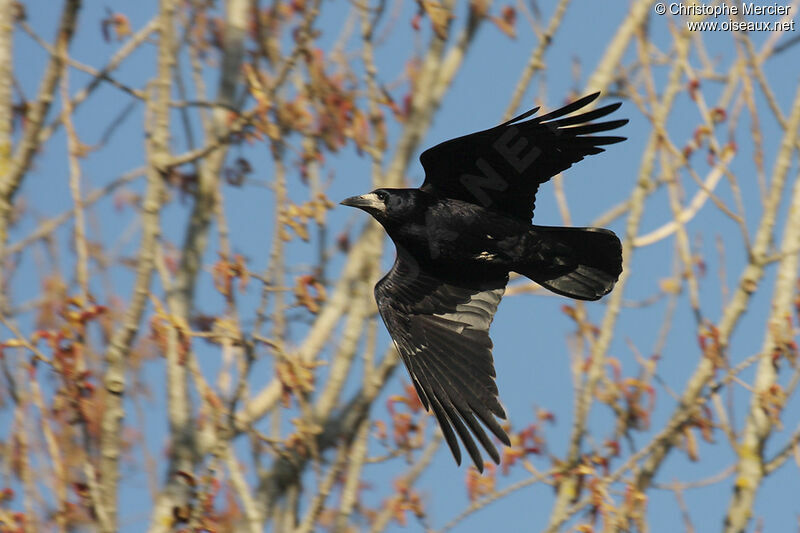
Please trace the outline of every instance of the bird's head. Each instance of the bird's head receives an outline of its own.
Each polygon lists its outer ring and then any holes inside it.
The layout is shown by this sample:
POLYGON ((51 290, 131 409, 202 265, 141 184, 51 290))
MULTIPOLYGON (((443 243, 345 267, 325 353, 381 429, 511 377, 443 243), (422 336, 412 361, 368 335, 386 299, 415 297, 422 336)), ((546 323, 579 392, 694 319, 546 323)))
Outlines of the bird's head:
POLYGON ((419 205, 417 197, 421 193, 415 189, 385 189, 381 188, 360 196, 356 196, 345 199, 340 204, 364 210, 385 226, 390 225, 393 220, 403 220, 411 216, 419 205))

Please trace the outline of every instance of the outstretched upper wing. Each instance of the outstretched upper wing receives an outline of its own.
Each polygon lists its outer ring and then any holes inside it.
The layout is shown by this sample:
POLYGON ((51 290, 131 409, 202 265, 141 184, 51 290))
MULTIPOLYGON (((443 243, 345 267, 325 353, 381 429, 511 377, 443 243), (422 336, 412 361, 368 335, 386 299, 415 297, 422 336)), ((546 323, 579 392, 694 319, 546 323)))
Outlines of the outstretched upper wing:
POLYGON ((609 136, 589 136, 589 134, 615 129, 627 123, 625 119, 589 124, 593 120, 604 117, 617 109, 622 104, 616 103, 570 117, 561 118, 589 104, 598 97, 599 92, 580 99, 557 110, 526 121, 538 108, 533 109, 497 127, 446 141, 421 153, 420 160, 425 170, 425 181, 420 189, 447 197, 474 203, 528 221, 532 219, 536 192, 539 185, 588 155, 604 152, 600 146, 624 141, 625 137, 609 136))
POLYGON ((502 442, 509 446, 509 438, 493 416, 505 419, 505 413, 499 403, 488 331, 507 282, 507 277, 464 287, 451 285, 420 269, 414 259, 398 249, 398 256, 392 269, 374 288, 380 313, 408 370, 419 397, 426 409, 433 410, 456 461, 461 463, 461 453, 453 428, 463 442, 477 468, 483 472, 482 456, 469 431, 477 438, 495 462, 499 463, 499 454, 476 417, 502 442))

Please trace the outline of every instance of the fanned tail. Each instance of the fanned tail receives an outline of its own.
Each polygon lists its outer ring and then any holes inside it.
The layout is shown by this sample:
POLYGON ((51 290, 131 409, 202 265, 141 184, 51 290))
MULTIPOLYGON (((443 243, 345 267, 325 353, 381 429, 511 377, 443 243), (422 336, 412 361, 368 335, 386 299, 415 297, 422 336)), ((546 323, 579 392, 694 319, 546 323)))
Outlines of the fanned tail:
POLYGON ((622 270, 622 250, 620 241, 612 231, 599 228, 575 228, 535 226, 533 230, 541 241, 541 254, 528 265, 524 265, 517 271, 551 291, 561 295, 581 300, 597 300, 612 290, 622 270))

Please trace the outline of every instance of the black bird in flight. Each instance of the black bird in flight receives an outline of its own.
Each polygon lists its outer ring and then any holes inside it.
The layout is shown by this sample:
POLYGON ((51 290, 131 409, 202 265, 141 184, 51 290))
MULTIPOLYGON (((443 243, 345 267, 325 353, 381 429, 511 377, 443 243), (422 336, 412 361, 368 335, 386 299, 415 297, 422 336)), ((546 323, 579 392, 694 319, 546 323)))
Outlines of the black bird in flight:
POLYGON ((374 287, 378 309, 408 371, 423 406, 434 413, 458 465, 462 458, 456 434, 460 437, 477 469, 483 471, 483 460, 473 435, 497 464, 501 460, 497 450, 478 420, 506 445, 510 445, 509 437, 494 417, 506 418, 498 399, 489 328, 512 270, 558 294, 581 300, 597 300, 611 291, 622 270, 621 243, 614 233, 607 229, 555 227, 531 225, 538 186, 587 156, 605 151, 601 146, 621 142, 625 137, 588 135, 622 127, 628 120, 588 123, 616 111, 620 102, 567 117, 598 98, 597 92, 544 115, 527 120, 538 107, 494 128, 446 141, 422 153, 420 159, 425 171, 425 181, 419 189, 379 189, 367 194, 346 199, 340 203, 364 210, 381 223, 397 247, 395 265, 374 287))

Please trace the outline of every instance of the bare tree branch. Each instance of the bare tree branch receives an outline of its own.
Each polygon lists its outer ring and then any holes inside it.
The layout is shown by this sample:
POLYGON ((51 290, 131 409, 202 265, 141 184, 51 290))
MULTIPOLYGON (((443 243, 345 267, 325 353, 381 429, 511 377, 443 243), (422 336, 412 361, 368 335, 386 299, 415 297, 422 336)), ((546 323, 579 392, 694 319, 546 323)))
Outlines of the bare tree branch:
MULTIPOLYGON (((52 102, 62 68, 62 58, 57 55, 52 55, 41 81, 36 100, 26 118, 27 125, 7 169, 3 172, 0 184, 0 258, 5 257, 5 247, 8 237, 8 229, 12 208, 12 202, 17 191, 39 145, 37 139, 52 102)), ((64 5, 59 24, 56 41, 63 41, 68 44, 73 37, 79 9, 81 4, 80 0, 67 0, 64 5)), ((5 312, 6 304, 4 295, 6 291, 0 289, 0 313, 5 312)), ((4 287, 5 282, 0 277, 0 287, 4 287)), ((13 12, 10 8, 5 13, 13 12)))
MULTIPOLYGON (((770 399, 776 391, 777 372, 774 355, 786 349, 783 345, 791 338, 791 311, 793 291, 798 279, 798 256, 796 251, 800 245, 800 180, 796 178, 781 248, 786 253, 779 263, 770 316, 765 329, 766 333, 756 374, 749 413, 738 449, 739 457, 736 482, 725 522, 725 531, 730 532, 740 532, 745 530, 753 513, 753 505, 756 493, 766 469, 764 461, 764 446, 774 427, 775 409, 782 408, 783 400, 774 405, 770 399), (788 318, 790 332, 786 331, 788 318)), ((773 185, 784 180, 789 171, 800 124, 800 90, 798 90, 776 164, 773 185)))

